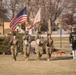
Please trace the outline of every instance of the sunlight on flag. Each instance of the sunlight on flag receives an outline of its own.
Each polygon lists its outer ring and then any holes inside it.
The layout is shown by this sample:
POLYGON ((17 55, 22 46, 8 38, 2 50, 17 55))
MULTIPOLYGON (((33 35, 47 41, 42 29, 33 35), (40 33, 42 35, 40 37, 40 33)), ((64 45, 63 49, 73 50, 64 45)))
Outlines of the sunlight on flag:
POLYGON ((41 19, 41 9, 40 7, 34 19, 33 25, 30 25, 28 28, 29 31, 31 29, 39 23, 40 23, 41 19))
POLYGON ((15 30, 18 25, 19 24, 25 22, 27 22, 27 17, 26 8, 22 9, 24 10, 21 10, 17 16, 13 18, 10 24, 10 28, 13 30, 15 30))

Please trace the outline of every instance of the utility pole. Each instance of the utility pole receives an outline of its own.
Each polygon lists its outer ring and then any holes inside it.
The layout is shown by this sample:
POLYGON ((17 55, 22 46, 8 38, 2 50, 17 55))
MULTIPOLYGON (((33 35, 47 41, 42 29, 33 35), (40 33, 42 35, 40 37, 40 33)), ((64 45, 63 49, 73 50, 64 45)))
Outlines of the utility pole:
POLYGON ((59 17, 59 22, 60 34, 60 48, 62 48, 62 24, 60 19, 59 17))

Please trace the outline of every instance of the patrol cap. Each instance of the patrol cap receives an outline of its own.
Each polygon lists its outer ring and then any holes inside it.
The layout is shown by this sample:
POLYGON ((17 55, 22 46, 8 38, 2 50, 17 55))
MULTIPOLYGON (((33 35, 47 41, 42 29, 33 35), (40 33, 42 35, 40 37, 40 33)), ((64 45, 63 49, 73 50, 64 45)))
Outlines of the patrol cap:
POLYGON ((28 33, 28 31, 25 31, 25 33, 28 33))
POLYGON ((16 33, 14 31, 12 35, 15 36, 16 36, 16 33))
POLYGON ((41 34, 41 32, 38 32, 38 34, 41 34))
POLYGON ((28 34, 30 32, 26 31, 25 34, 28 34))
POLYGON ((47 36, 51 35, 50 36, 52 35, 49 33, 48 32, 47 36))
POLYGON ((13 36, 16 36, 16 34, 13 34, 13 36))
POLYGON ((76 30, 76 28, 73 29, 76 30))

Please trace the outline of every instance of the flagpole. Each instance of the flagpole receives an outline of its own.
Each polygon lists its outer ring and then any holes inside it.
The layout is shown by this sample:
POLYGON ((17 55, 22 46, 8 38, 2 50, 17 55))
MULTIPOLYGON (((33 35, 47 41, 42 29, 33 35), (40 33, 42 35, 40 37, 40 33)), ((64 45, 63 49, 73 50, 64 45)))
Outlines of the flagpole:
POLYGON ((26 0, 27 6, 26 5, 27 9, 26 8, 27 12, 27 22, 29 23, 26 23, 25 30, 26 31, 28 25, 30 25, 30 21, 29 17, 30 17, 29 5, 30 0, 26 0))
POLYGON ((41 32, 41 22, 42 24, 41 15, 41 10, 42 10, 40 6, 39 10, 40 8, 40 23, 39 28, 39 32, 41 32))

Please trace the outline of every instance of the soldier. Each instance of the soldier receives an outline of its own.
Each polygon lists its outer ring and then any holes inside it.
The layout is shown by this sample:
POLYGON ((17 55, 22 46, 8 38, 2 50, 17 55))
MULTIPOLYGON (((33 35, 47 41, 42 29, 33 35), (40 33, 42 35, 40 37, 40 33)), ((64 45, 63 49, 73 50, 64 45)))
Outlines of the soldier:
POLYGON ((29 36, 28 31, 26 31, 25 35, 23 37, 23 49, 25 60, 28 60, 29 59, 30 51, 30 34, 29 36))
POLYGON ((9 44, 10 42, 11 47, 11 51, 13 59, 16 61, 17 53, 18 48, 19 44, 18 46, 18 40, 15 33, 14 35, 13 33, 13 36, 10 41, 9 44))
POLYGON ((76 59, 76 28, 74 28, 74 30, 71 34, 70 32, 69 41, 72 46, 72 48, 73 52, 72 50, 73 58, 74 59, 76 59))
POLYGON ((47 34, 46 47, 46 51, 47 61, 49 61, 52 54, 53 48, 53 41, 51 37, 51 34, 47 34))
POLYGON ((39 61, 43 53, 43 47, 42 49, 43 43, 43 38, 39 35, 42 33, 38 32, 36 38, 35 37, 36 44, 35 51, 37 55, 37 58, 39 61))

